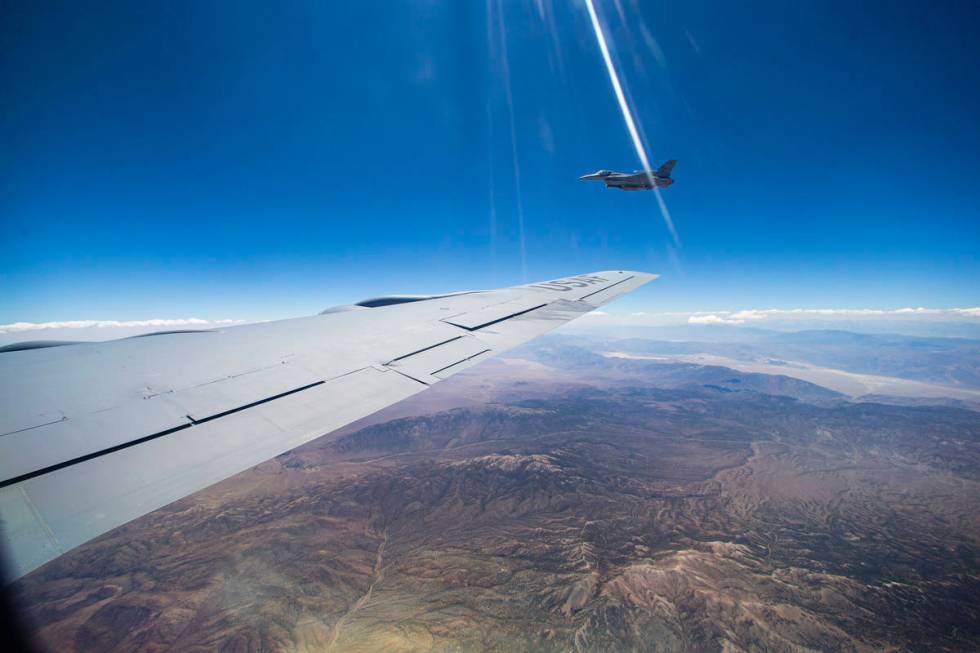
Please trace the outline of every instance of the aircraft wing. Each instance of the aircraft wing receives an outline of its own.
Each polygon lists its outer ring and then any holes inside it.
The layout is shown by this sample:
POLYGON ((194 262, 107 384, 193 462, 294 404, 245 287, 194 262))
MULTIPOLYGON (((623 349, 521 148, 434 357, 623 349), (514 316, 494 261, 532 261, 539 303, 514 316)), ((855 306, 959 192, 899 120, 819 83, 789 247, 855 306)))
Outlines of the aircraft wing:
POLYGON ((380 298, 358 306, 308 317, 204 331, 164 333, 104 342, 0 352, 0 516, 11 574, 16 578, 102 533, 408 397, 468 367, 562 325, 655 278, 644 272, 602 272, 516 287, 425 298, 380 298))

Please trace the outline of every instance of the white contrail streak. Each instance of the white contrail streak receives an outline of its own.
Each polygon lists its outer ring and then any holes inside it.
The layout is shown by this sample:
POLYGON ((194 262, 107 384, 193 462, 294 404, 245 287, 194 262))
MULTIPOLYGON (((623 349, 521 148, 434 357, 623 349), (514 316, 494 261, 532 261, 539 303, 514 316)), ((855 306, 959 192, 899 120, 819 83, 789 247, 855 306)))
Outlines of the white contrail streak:
MULTIPOLYGON (((654 182, 650 173, 651 167, 630 108, 623 91, 618 74, 612 60, 603 31, 592 0, 585 0, 596 37, 602 55, 619 105, 627 128, 643 168, 651 178, 651 186, 654 182)), ((679 244, 679 237, 670 215, 659 191, 654 184, 653 188, 665 223, 675 243, 679 244)))
MULTIPOLYGON (((487 102, 488 144, 489 204, 490 257, 491 261, 491 279, 496 285, 497 277, 497 219, 494 146, 494 126, 492 97, 488 93, 487 102)), ((492 63, 495 59, 495 50, 493 24, 493 11, 492 0, 486 0, 487 45, 488 49, 488 60, 492 63)))
POLYGON ((501 60, 508 107, 509 127, 510 125, 513 166, 515 178, 515 191, 517 198, 517 210, 520 254, 522 274, 522 281, 527 282, 527 271, 526 248, 524 218, 520 177, 520 172, 517 139, 514 115, 514 107, 509 67, 506 30, 503 18, 503 8, 498 0, 496 8, 499 34, 501 45, 501 60))

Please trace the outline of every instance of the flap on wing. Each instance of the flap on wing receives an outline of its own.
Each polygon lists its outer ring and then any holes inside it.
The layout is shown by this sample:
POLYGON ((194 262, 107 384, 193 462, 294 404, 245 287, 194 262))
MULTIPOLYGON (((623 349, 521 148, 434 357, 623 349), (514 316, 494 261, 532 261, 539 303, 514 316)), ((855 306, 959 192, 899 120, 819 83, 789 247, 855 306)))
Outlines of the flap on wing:
POLYGON ((465 363, 473 364, 491 351, 486 344, 470 336, 461 336, 389 362, 385 365, 426 384, 433 383, 462 369, 465 363))
POLYGON ((211 419, 324 383, 319 375, 290 363, 281 363, 276 366, 226 378, 175 392, 159 394, 125 402, 110 409, 54 420, 49 423, 5 435, 0 446, 0 483, 6 484, 19 477, 27 476, 111 449, 211 419))
POLYGON ((3 436, 0 448, 0 485, 7 485, 20 477, 27 476, 134 441, 189 426, 190 422, 178 408, 163 402, 150 399, 130 401, 112 409, 100 411, 3 436))
POLYGON ((368 367, 307 389, 212 420, 182 428, 167 435, 84 459, 23 482, 0 488, 0 507, 11 570, 16 578, 61 553, 112 528, 302 444, 422 390, 425 386, 399 374, 368 367))

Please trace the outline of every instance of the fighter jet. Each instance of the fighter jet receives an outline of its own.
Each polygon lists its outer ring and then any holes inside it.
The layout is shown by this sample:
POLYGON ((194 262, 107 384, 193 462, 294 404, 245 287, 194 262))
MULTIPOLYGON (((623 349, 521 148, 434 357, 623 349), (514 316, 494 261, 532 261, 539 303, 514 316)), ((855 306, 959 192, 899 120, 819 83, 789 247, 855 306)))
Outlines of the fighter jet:
POLYGON ((581 176, 582 180, 603 180, 606 187, 613 187, 625 191, 651 190, 655 187, 666 187, 673 184, 673 179, 669 176, 677 160, 668 160, 655 171, 635 171, 631 173, 624 173, 605 170, 600 170, 594 173, 581 176))

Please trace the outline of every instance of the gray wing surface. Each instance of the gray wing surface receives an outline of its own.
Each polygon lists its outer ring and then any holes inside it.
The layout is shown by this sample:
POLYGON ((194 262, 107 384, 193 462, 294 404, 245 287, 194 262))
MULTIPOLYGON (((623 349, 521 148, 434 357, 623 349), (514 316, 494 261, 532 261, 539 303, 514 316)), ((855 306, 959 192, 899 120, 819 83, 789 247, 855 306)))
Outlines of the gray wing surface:
POLYGON ((601 272, 503 289, 423 299, 411 298, 307 317, 206 331, 162 334, 111 341, 0 353, 0 519, 9 567, 15 579, 102 533, 406 398, 474 364, 560 326, 655 278, 641 272, 601 272))

